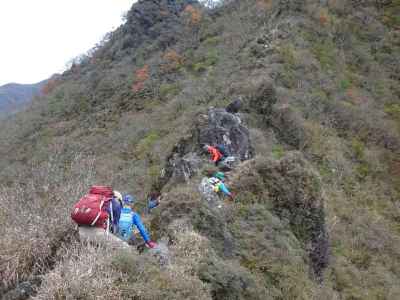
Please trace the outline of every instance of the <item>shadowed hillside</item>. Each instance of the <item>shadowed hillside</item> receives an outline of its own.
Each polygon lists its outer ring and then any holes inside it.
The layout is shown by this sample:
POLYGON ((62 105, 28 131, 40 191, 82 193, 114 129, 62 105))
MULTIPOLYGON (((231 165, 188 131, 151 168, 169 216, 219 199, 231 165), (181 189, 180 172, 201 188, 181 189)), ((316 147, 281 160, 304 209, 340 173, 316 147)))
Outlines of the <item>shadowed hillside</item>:
POLYGON ((42 87, 43 87, 46 81, 44 81, 34 84, 18 84, 12 83, 0 86, 0 115, 4 115, 6 114, 15 112, 21 109, 24 105, 28 103, 32 100, 34 96, 38 96, 42 87))
POLYGON ((2 122, 0 136, 0 290, 6 299, 217 299, 400 299, 400 36, 400 1, 346 1, 342 0, 312 1, 259 0, 225 1, 212 10, 192 0, 142 0, 133 5, 122 26, 110 34, 87 54, 82 56, 62 75, 49 81, 28 109, 2 122), (125 251, 113 250, 107 245, 98 248, 80 244, 69 215, 72 206, 92 184, 111 184, 115 189, 134 194, 139 200, 135 207, 143 214, 148 193, 157 190, 164 195, 162 204, 143 219, 155 240, 168 247, 168 262, 149 251, 134 247, 125 251), (216 169, 202 149, 203 144, 224 142, 238 159, 236 167, 227 173, 227 184, 236 196, 234 202, 215 196, 207 197, 202 186, 203 177, 216 169), (238 113, 227 113, 224 108, 237 98, 242 104, 238 113))

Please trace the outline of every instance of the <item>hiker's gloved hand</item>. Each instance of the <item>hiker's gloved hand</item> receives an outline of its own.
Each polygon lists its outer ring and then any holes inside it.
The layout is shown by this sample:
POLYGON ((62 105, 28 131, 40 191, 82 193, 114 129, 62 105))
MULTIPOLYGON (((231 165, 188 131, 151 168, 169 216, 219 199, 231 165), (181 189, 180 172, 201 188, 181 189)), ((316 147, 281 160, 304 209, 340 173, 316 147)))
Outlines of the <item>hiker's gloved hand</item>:
POLYGON ((152 249, 156 247, 157 245, 155 242, 151 241, 147 242, 146 245, 147 247, 152 249))
POLYGON ((234 194, 231 192, 229 196, 230 200, 234 201, 234 194))

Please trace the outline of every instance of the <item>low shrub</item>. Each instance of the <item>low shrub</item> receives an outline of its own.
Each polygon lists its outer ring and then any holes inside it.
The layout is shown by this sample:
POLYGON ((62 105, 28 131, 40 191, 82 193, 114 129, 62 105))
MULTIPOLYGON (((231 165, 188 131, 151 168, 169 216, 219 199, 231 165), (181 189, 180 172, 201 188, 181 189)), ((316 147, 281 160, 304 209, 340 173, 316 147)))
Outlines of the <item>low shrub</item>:
POLYGON ((36 300, 53 299, 122 299, 122 292, 116 284, 121 274, 111 267, 110 266, 114 252, 109 249, 101 247, 71 245, 64 259, 52 271, 46 274, 36 296, 32 298, 36 300))
POLYGON ((179 93, 181 89, 179 85, 180 84, 161 84, 159 90, 159 94, 162 99, 164 99, 168 97, 169 96, 176 96, 174 95, 180 94, 179 93))

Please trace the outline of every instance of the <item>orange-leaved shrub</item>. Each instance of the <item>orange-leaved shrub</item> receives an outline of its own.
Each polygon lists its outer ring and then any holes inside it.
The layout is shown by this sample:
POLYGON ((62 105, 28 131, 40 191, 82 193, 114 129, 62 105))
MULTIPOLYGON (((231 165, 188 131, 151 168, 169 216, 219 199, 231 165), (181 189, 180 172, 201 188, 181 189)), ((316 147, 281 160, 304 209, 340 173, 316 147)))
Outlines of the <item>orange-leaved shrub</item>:
POLYGON ((184 57, 177 52, 176 50, 170 49, 165 52, 162 58, 163 58, 163 64, 161 65, 161 69, 162 71, 167 73, 169 72, 173 72, 177 70, 183 65, 184 61, 184 57))
POLYGON ((196 8, 191 5, 187 5, 184 11, 184 12, 188 14, 190 18, 190 25, 198 25, 202 19, 202 15, 201 11, 197 8, 196 8))
POLYGON ((47 95, 52 92, 57 85, 58 85, 59 81, 55 78, 52 78, 47 81, 47 83, 42 87, 41 92, 41 94, 46 96, 47 95))
POLYGON ((145 82, 150 78, 150 74, 149 67, 150 66, 146 65, 145 66, 135 71, 135 80, 132 86, 132 91, 135 93, 137 93, 143 90, 145 86, 145 82))

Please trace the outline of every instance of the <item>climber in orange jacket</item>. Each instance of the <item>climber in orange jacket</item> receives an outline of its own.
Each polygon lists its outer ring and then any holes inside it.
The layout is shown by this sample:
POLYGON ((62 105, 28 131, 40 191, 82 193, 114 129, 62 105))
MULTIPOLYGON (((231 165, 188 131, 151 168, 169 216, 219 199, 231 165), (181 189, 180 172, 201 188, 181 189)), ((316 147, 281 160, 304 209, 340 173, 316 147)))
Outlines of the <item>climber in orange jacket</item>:
POLYGON ((211 146, 207 144, 203 147, 204 150, 209 152, 211 156, 211 159, 215 164, 217 166, 219 162, 223 159, 224 155, 215 147, 211 146))

